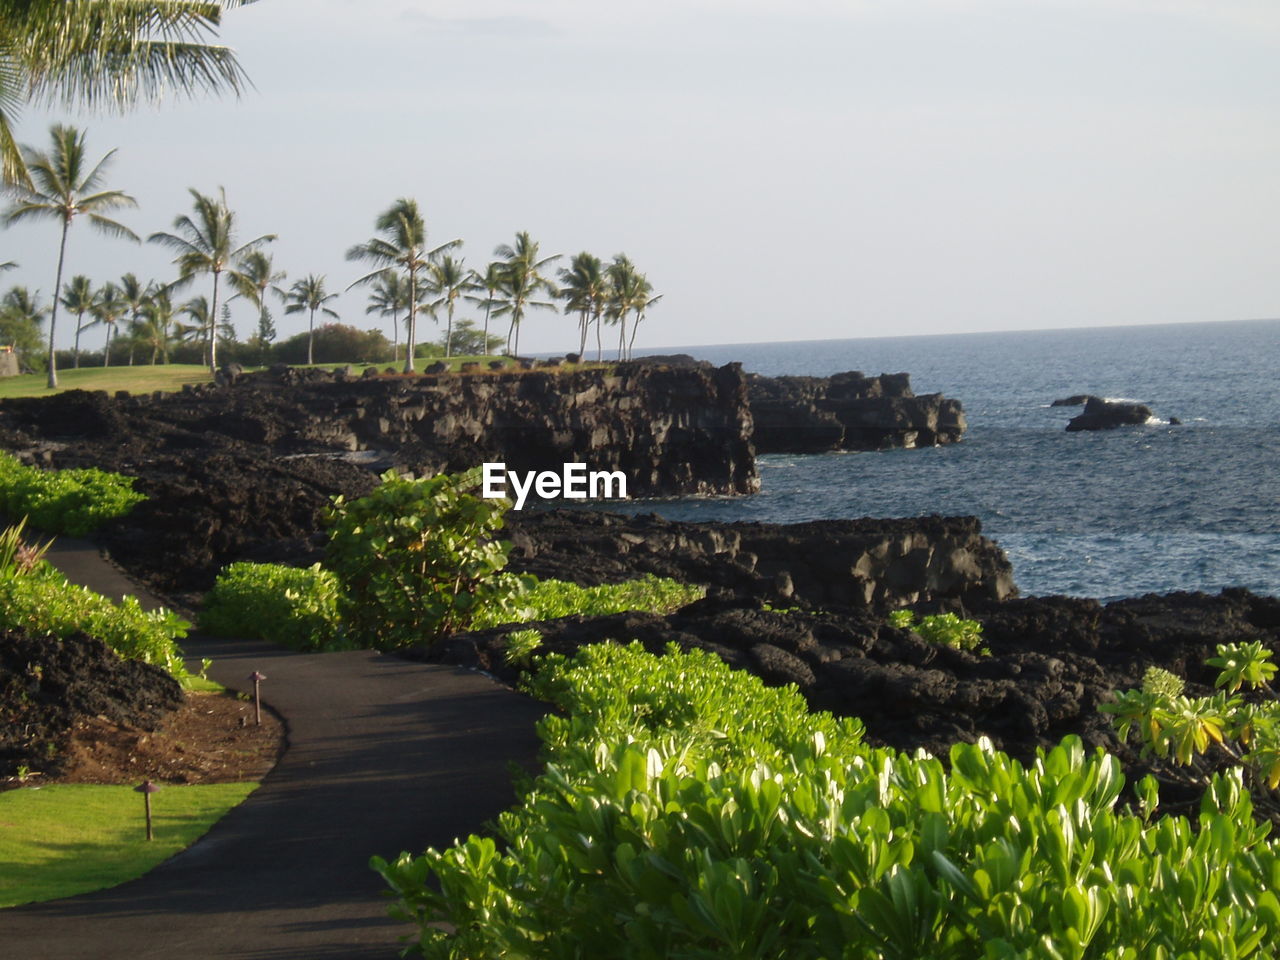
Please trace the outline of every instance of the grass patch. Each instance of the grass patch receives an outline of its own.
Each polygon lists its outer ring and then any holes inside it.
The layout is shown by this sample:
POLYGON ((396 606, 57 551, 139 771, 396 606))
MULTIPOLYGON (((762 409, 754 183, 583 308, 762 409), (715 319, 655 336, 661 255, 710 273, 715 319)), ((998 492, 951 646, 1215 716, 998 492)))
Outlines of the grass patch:
POLYGON ((67 897, 117 885, 143 875, 159 863, 192 844, 257 787, 257 782, 166 787, 152 797, 155 840, 146 841, 142 797, 129 786, 59 785, 18 789, 0 793, 0 864, 0 907, 67 897))
POLYGON ((71 389, 94 390, 105 390, 111 393, 122 390, 132 393, 148 393, 156 391, 177 392, 186 383, 208 383, 211 379, 206 367, 196 364, 172 364, 168 365, 141 365, 105 368, 100 367, 58 370, 58 390, 47 389, 47 373, 30 374, 0 379, 0 399, 20 397, 41 397, 71 389))

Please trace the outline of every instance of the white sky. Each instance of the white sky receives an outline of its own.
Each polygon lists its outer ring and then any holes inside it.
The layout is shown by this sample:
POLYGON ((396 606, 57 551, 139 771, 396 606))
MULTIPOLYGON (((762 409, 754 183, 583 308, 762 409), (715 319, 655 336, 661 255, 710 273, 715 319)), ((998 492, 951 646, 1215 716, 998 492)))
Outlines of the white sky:
MULTIPOLYGON (((649 346, 1272 317, 1280 315, 1280 7, 1270 0, 372 0, 265 0, 227 15, 223 33, 257 86, 242 99, 176 102, 113 119, 29 111, 18 126, 20 140, 43 147, 54 118, 88 127, 93 157, 119 147, 110 183, 135 195, 141 207, 120 217, 142 235, 164 229, 189 206, 188 186, 208 193, 223 185, 246 238, 278 232, 272 253, 292 278, 316 271, 339 291, 363 272, 343 251, 373 234, 373 218, 401 195, 418 198, 435 242, 461 236, 468 265, 483 268, 495 246, 528 229, 546 253, 628 253, 664 296, 637 342, 649 346)), ((145 279, 173 276, 165 250, 107 240, 76 224, 67 269, 104 281, 131 269, 145 279)), ((0 232, 0 258, 22 263, 0 281, 52 289, 56 230, 24 225, 0 232)), ((575 345, 574 319, 535 312, 525 322, 520 345, 527 351, 565 350, 575 345)), ((367 327, 366 294, 358 288, 333 303, 346 321, 367 327)), ((282 336, 306 326, 274 309, 282 336)), ((240 336, 251 334, 250 308, 236 304, 240 336)))

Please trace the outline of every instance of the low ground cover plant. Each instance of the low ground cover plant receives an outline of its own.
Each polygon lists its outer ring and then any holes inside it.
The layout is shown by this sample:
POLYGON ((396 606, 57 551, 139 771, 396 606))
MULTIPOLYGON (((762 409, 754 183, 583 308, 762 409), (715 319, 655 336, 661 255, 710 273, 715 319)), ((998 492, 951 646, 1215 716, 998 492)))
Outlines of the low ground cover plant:
POLYGON ((188 623, 169 610, 144 611, 136 598, 128 595, 118 604, 84 587, 74 584, 40 557, 42 549, 24 544, 21 525, 0 532, 0 627, 23 629, 30 633, 64 637, 79 631, 102 640, 122 657, 161 666, 181 681, 188 678, 177 641, 186 635, 188 623))
POLYGON ((1271 684, 1276 672, 1272 651, 1256 641, 1217 645, 1216 654, 1205 663, 1220 670, 1214 684, 1221 691, 1205 698, 1185 696, 1183 679, 1157 666, 1147 669, 1141 688, 1118 693, 1114 702, 1101 705, 1101 710, 1112 715, 1120 739, 1136 738, 1146 756, 1157 758, 1165 764, 1161 772, 1200 785, 1207 784, 1212 773, 1225 763, 1242 769, 1246 779, 1271 815, 1280 817, 1280 703, 1271 684))
POLYGON ((910 610, 896 610, 889 615, 889 621, 893 626, 914 631, 929 642, 961 650, 990 654, 982 645, 982 626, 979 621, 963 619, 953 613, 938 614, 918 617, 910 610))
POLYGON ((0 514, 17 519, 25 517, 35 526, 49 533, 84 536, 95 530, 108 520, 125 515, 146 496, 133 490, 133 478, 92 468, 48 471, 24 465, 11 454, 0 450, 0 514))
POLYGON ((1154 816, 1158 790, 1152 777, 1140 783, 1141 814, 1116 809, 1123 783, 1118 760, 1069 738, 1025 768, 985 743, 955 745, 947 768, 935 758, 866 747, 858 722, 809 712, 794 688, 771 689, 700 650, 654 657, 638 648, 601 644, 583 648, 571 659, 549 656, 529 688, 559 708, 539 726, 548 766, 527 788, 523 804, 499 818, 497 838, 472 836, 448 849, 372 862, 393 891, 394 915, 417 924, 419 936, 409 949, 428 957, 526 956, 870 958, 956 960, 1276 957, 1280 902, 1271 890, 1280 874, 1280 850, 1256 821, 1238 772, 1212 778, 1196 827, 1183 818, 1154 816))

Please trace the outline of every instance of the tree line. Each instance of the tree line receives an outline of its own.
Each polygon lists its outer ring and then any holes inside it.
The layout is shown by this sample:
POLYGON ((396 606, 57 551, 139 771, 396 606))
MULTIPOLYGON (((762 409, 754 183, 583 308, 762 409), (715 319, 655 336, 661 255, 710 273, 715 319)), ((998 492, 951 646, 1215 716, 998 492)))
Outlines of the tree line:
MULTIPOLYGON (((241 298, 255 309, 259 321, 249 344, 264 357, 276 334, 269 302, 278 298, 286 314, 307 314, 307 363, 313 363, 317 316, 338 319, 325 274, 310 274, 285 287, 286 273, 277 269, 269 250, 277 235, 268 233, 241 243, 235 214, 221 189, 210 195, 190 188, 191 210, 174 218, 171 230, 154 232, 145 239, 172 251, 177 275, 173 280, 142 282, 132 273, 98 285, 81 273, 64 280, 71 228, 79 218, 107 236, 139 243, 143 238, 112 217, 117 211, 138 206, 133 196, 105 184, 115 149, 91 164, 83 130, 55 123, 48 150, 20 147, 24 176, 5 185, 13 200, 0 219, 7 226, 38 219, 60 222, 53 297, 47 308, 27 287, 11 287, 0 299, 0 338, 30 359, 36 356, 40 324, 48 318, 45 357, 49 388, 57 387, 58 358, 54 341, 60 309, 76 320, 72 366, 79 366, 81 337, 87 329, 104 329, 103 363, 111 363, 112 340, 123 331, 132 363, 136 350, 151 363, 168 362, 177 344, 200 344, 202 363, 217 372, 220 345, 236 342, 228 303, 241 298), (208 291, 183 300, 178 297, 200 276, 207 277, 208 291)), ((505 352, 518 356, 521 324, 531 311, 559 309, 577 319, 579 356, 586 356, 590 331, 595 331, 596 360, 603 360, 602 326, 617 327, 617 359, 629 357, 647 310, 661 299, 627 255, 618 254, 608 262, 586 251, 552 274, 560 255, 543 256, 528 231, 516 233, 514 243, 499 245, 483 270, 468 268, 459 253, 460 238, 433 246, 428 242, 425 220, 415 199, 402 197, 375 218, 375 236, 346 250, 346 259, 374 268, 346 288, 366 287, 370 294, 365 312, 392 320, 392 360, 399 363, 401 323, 405 334, 403 371, 414 372, 420 314, 445 323, 443 355, 453 356, 457 309, 465 302, 483 313, 479 345, 491 348, 490 323, 506 321, 505 352)))

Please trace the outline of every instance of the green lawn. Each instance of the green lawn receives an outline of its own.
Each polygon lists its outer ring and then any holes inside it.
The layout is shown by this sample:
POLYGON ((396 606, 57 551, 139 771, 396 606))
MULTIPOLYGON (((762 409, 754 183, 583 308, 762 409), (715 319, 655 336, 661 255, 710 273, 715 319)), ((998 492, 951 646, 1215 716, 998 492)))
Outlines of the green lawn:
POLYGON ((50 391, 47 387, 47 373, 30 374, 0 379, 0 398, 45 396, 68 389, 105 390, 112 393, 123 390, 133 393, 149 393, 157 390, 178 391, 185 383, 204 383, 211 379, 205 367, 198 364, 174 364, 170 365, 140 365, 104 368, 98 367, 58 370, 59 391, 50 391))
POLYGON ((60 785, 21 788, 0 793, 0 907, 67 897, 116 885, 139 876, 200 838, 211 826, 258 787, 257 783, 226 784, 164 787, 152 797, 155 840, 146 842, 143 797, 128 786, 60 785))

